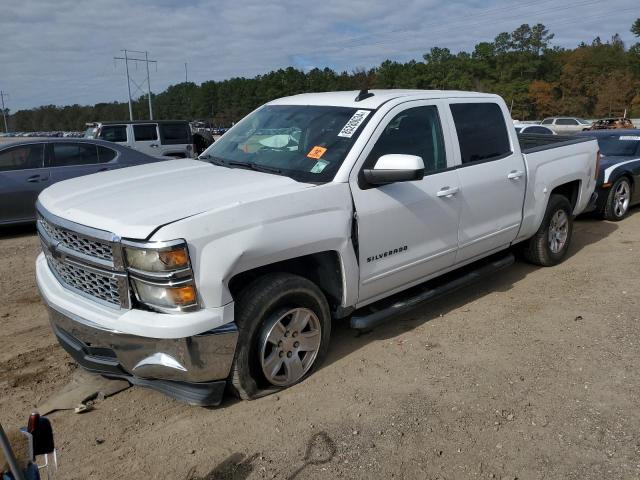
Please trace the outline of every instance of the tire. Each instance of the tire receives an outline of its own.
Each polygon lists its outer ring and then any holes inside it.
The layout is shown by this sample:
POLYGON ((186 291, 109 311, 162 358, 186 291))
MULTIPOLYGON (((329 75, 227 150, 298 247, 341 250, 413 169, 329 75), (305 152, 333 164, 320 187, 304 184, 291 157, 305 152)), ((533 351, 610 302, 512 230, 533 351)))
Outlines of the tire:
POLYGON ((601 212, 601 216, 605 219, 611 221, 620 221, 626 216, 629 210, 631 195, 632 191, 630 182, 627 177, 619 177, 611 188, 606 201, 601 212))
POLYGON ((565 196, 553 194, 550 197, 542 223, 535 235, 525 243, 523 252, 526 259, 531 263, 542 266, 553 266, 563 261, 567 254, 571 240, 573 228, 573 218, 571 204, 565 196), (562 223, 562 219, 566 221, 564 230, 558 226, 562 223))
POLYGON ((323 293, 314 283, 303 277, 286 273, 266 274, 255 280, 244 289, 237 299, 235 319, 239 329, 238 341, 230 378, 231 389, 239 397, 246 400, 253 399, 287 388, 305 379, 321 364, 328 350, 331 327, 331 318, 329 306, 323 293), (308 319, 304 327, 298 330, 294 322, 304 323, 304 318, 308 319), (307 349, 319 342, 315 353, 307 349), (279 345, 274 344, 273 339, 280 339, 279 345))

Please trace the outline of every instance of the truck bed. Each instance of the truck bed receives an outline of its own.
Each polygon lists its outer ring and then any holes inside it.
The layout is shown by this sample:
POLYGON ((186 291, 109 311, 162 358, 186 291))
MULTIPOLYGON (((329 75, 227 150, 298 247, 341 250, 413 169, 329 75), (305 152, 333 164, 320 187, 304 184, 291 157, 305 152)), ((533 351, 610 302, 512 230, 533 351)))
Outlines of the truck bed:
POLYGON ((526 154, 538 152, 572 144, 579 143, 591 140, 589 137, 581 137, 561 135, 529 134, 525 133, 523 134, 518 134, 518 137, 522 153, 526 154))

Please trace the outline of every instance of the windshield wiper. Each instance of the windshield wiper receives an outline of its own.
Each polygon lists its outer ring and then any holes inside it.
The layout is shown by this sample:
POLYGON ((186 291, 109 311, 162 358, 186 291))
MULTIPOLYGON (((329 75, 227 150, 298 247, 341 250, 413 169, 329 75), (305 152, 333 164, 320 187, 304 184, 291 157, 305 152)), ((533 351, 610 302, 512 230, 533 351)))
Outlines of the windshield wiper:
POLYGON ((271 173, 280 174, 283 172, 281 170, 276 168, 254 163, 255 162, 244 162, 231 160, 227 160, 220 158, 208 155, 199 157, 206 160, 215 165, 227 167, 237 167, 242 168, 249 169, 266 173, 271 173))

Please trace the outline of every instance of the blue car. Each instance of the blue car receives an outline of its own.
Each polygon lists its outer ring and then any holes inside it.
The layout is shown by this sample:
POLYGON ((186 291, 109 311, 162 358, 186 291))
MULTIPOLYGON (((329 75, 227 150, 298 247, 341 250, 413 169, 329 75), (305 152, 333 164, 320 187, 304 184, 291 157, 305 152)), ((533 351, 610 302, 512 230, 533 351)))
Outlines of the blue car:
POLYGON ((623 220, 632 205, 640 203, 640 129, 616 129, 614 130, 601 130, 581 132, 578 136, 589 136, 597 139, 602 157, 600 161, 596 187, 597 199, 592 208, 605 219, 613 221, 623 220))
POLYGON ((5 144, 0 144, 0 225, 9 225, 35 222, 35 205, 37 197, 42 190, 56 182, 80 176, 113 169, 161 161, 162 160, 107 141, 57 138, 18 140, 5 144))

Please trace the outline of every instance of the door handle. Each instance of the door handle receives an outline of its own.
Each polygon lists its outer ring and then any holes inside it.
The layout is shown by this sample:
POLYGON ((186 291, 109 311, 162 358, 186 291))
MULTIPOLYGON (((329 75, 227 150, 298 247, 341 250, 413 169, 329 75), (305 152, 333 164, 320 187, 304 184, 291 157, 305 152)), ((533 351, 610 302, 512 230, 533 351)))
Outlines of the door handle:
POLYGON ((41 176, 37 174, 35 175, 29 176, 26 180, 27 182, 32 183, 37 183, 41 181, 41 176))
POLYGON ((441 188, 441 190, 436 193, 436 197, 452 198, 455 194, 459 192, 459 188, 457 187, 450 187, 446 186, 441 188))
POLYGON ((149 146, 153 148, 158 148, 158 145, 156 144, 150 144, 149 146))
POLYGON ((521 178, 524 174, 525 173, 524 171, 520 171, 514 170, 515 171, 511 171, 507 176, 507 178, 511 180, 515 180, 521 178))

